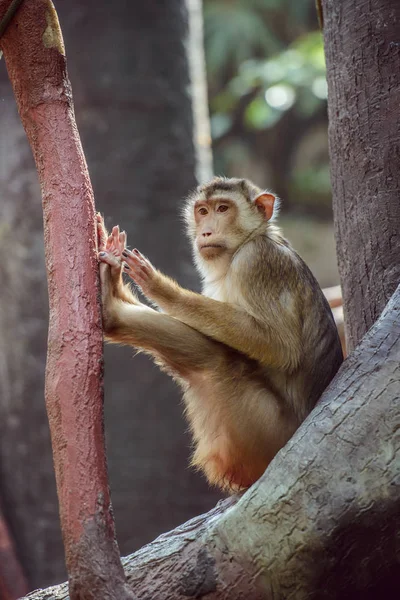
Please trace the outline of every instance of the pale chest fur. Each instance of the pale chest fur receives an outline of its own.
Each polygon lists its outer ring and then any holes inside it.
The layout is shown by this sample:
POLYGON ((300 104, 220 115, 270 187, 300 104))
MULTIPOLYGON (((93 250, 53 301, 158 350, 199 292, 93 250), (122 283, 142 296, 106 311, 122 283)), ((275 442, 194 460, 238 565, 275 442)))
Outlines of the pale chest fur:
POLYGON ((208 297, 221 302, 225 302, 238 305, 241 305, 242 302, 240 293, 238 293, 238 287, 234 282, 234 274, 228 274, 223 278, 213 282, 209 282, 205 281, 203 284, 202 294, 208 297))
POLYGON ((252 259, 254 252, 252 248, 253 244, 249 243, 238 251, 229 264, 216 265, 208 268, 208 274, 205 270, 206 276, 203 281, 202 294, 217 301, 226 302, 249 310, 241 292, 242 287, 243 273, 253 268, 252 259))

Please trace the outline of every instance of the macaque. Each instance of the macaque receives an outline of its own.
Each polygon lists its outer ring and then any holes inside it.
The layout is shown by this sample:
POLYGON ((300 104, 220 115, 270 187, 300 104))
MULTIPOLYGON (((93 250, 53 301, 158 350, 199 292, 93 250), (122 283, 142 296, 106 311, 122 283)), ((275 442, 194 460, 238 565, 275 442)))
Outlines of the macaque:
POLYGON ((108 238, 102 219, 98 216, 99 252, 105 336, 109 341, 132 346, 151 355, 157 364, 177 381, 183 391, 185 410, 194 440, 193 465, 203 471, 210 483, 230 491, 245 490, 261 476, 272 459, 309 413, 337 371, 343 359, 339 338, 329 305, 311 272, 274 223, 278 202, 272 193, 263 191, 245 179, 216 178, 199 188, 185 201, 184 214, 196 266, 202 278, 202 295, 185 289, 159 271, 137 250, 127 250, 125 233, 114 227, 108 238), (122 278, 123 271, 133 280, 152 306, 143 305, 122 278))

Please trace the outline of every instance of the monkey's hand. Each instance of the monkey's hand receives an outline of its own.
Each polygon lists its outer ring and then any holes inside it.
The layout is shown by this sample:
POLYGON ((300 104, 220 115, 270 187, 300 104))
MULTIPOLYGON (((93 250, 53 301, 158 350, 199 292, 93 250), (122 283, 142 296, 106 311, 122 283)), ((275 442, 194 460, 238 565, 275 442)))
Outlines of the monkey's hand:
POLYGON ((135 282, 140 288, 145 296, 162 307, 162 300, 171 298, 174 293, 176 285, 174 282, 154 268, 150 261, 145 257, 136 249, 132 250, 124 249, 122 253, 123 260, 125 261, 124 270, 135 282))
POLYGON ((119 226, 113 227, 111 235, 108 235, 104 225, 104 221, 100 214, 97 214, 97 230, 98 236, 99 258, 100 262, 105 263, 110 266, 110 291, 111 295, 131 304, 137 305, 141 303, 132 292, 129 286, 125 285, 122 279, 122 253, 126 244, 126 232, 119 232, 119 226))

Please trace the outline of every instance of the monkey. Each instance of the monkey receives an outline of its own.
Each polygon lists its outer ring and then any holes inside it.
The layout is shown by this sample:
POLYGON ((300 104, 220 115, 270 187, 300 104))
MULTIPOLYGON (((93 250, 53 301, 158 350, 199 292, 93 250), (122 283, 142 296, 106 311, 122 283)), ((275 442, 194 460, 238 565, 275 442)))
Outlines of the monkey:
POLYGON ((193 438, 194 450, 190 464, 203 472, 210 484, 230 492, 243 491, 260 478, 275 455, 286 443, 309 413, 338 370, 343 359, 340 341, 330 307, 311 271, 285 238, 275 223, 279 202, 276 196, 245 179, 217 177, 210 182, 199 186, 184 202, 183 213, 196 267, 202 279, 202 294, 185 289, 159 271, 137 249, 129 250, 126 245, 126 234, 115 227, 109 237, 98 214, 99 256, 105 338, 110 342, 130 345, 150 355, 161 368, 171 375, 182 389, 186 415, 193 438), (150 304, 143 304, 121 276, 126 272, 150 304))

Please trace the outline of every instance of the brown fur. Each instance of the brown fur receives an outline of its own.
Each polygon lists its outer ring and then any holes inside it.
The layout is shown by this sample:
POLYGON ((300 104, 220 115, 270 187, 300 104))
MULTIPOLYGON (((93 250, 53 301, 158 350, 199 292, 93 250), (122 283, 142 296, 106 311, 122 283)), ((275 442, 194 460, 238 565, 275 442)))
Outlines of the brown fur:
POLYGON ((144 257, 129 254, 124 258, 130 266, 129 273, 149 299, 165 312, 161 313, 143 305, 128 291, 130 301, 123 290, 119 262, 107 256, 104 260, 109 265, 101 265, 105 328, 107 336, 114 342, 130 344, 152 355, 158 364, 172 375, 183 388, 187 416, 192 431, 195 449, 192 464, 203 471, 211 483, 226 489, 236 490, 248 487, 261 475, 278 450, 283 446, 312 408, 342 362, 340 342, 329 306, 311 272, 274 225, 262 213, 262 203, 255 201, 264 192, 245 180, 216 178, 209 184, 201 187, 186 202, 185 215, 197 265, 203 277, 203 295, 184 289, 152 267, 144 257))

